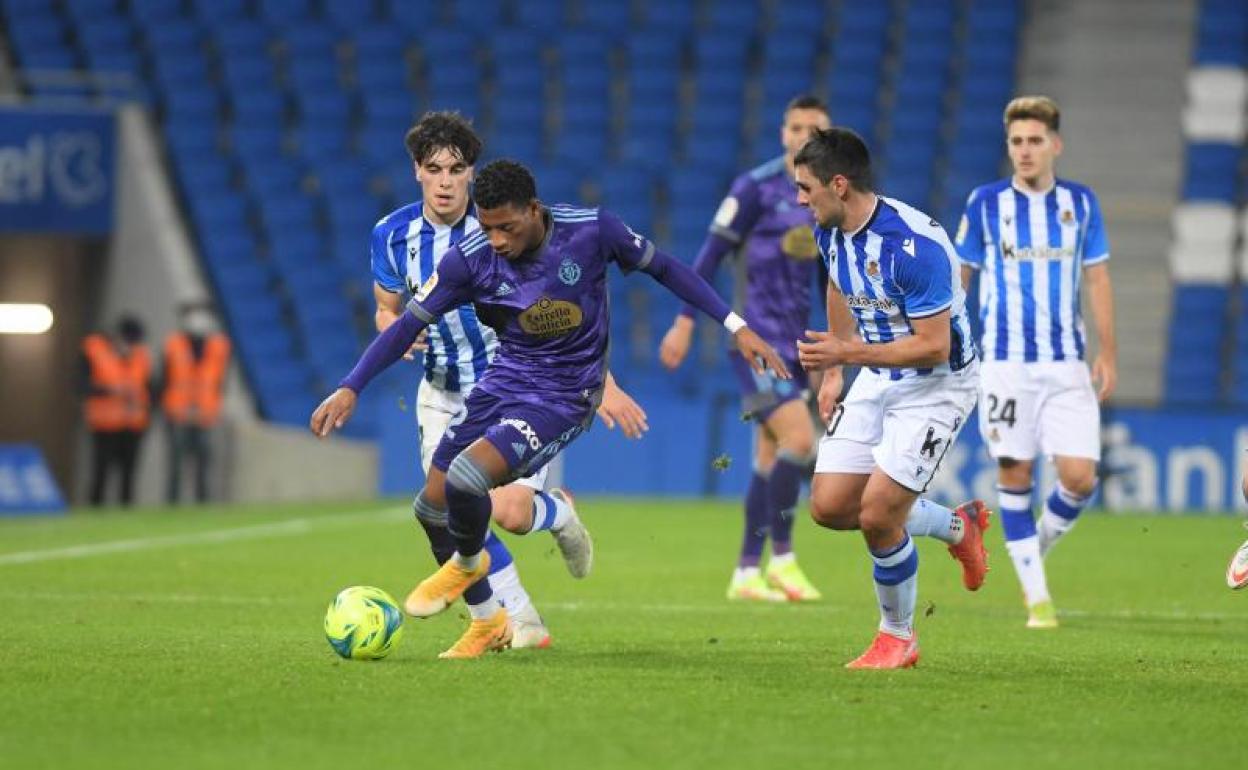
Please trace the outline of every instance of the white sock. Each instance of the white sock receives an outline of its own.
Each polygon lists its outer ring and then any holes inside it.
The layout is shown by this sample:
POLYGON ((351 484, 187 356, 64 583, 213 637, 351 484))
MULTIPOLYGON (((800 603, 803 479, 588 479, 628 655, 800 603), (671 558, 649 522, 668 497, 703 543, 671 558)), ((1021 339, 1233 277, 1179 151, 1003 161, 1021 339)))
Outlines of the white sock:
POLYGON ((790 551, 789 553, 778 555, 773 555, 770 559, 768 566, 769 569, 774 567, 778 569, 796 561, 796 557, 794 552, 790 551))
POLYGON ((1041 556, 1038 536, 1032 536, 1024 539, 1006 541, 1006 546, 1012 560, 1022 586, 1026 602, 1029 606, 1050 599, 1043 560, 1041 556))
POLYGON ((1046 500, 1044 508, 1038 522, 1038 531, 1041 556, 1046 556, 1049 550, 1065 535, 1073 528, 1080 513, 1092 497, 1080 497, 1068 491, 1058 482, 1055 486, 1054 490, 1046 500))
POLYGON ((497 596, 492 596, 483 603, 474 605, 470 604, 468 607, 471 617, 475 620, 483 620, 491 618, 503 607, 497 596))
POLYGON ((750 579, 760 576, 760 569, 756 566, 751 567, 738 567, 734 570, 733 577, 733 583, 738 584, 750 579))
POLYGON ((456 551, 453 556, 456 564, 463 570, 475 570, 480 566, 481 553, 480 551, 476 554, 466 557, 456 551))
POLYGON ((880 554, 873 553, 875 586, 881 613, 879 630, 902 639, 910 639, 913 635, 913 621, 917 599, 917 580, 918 554, 908 534, 902 543, 890 551, 880 554))
POLYGON ((490 575, 489 580, 491 588, 503 606, 508 610, 509 616, 516 618, 522 617, 533 609, 532 601, 526 590, 522 585, 517 568, 514 563, 490 575))
POLYGON ((918 498, 911 509, 905 525, 908 532, 912 537, 933 537, 951 545, 959 544, 963 537, 963 521, 950 509, 924 498, 918 498))
POLYGON ((539 492, 534 496, 533 505, 533 522, 529 532, 543 530, 560 531, 570 519, 572 514, 572 509, 562 497, 551 495, 545 492, 539 492))

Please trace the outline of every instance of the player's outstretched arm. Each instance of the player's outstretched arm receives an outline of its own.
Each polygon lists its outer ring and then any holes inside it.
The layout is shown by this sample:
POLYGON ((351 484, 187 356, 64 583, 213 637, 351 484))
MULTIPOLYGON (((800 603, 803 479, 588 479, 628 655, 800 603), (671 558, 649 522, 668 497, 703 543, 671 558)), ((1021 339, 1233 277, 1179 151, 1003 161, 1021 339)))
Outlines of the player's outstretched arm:
POLYGON ((638 440, 648 429, 647 415, 640 405, 626 392, 618 386, 612 374, 607 372, 602 402, 596 412, 608 429, 614 429, 618 424, 625 437, 638 440))
MULTIPOLYGON (((396 291, 391 291, 375 281, 373 287, 376 305, 375 318, 375 326, 378 332, 383 332, 401 316, 405 309, 403 295, 396 291)), ((414 360, 417 353, 427 350, 427 328, 421 332, 413 345, 403 357, 408 360, 414 360)))
POLYGON ((372 379, 402 357, 407 352, 426 325, 424 321, 412 313, 405 313, 372 341, 353 369, 341 383, 339 388, 319 405, 311 417, 310 428, 317 436, 324 437, 334 430, 342 428, 354 410, 358 394, 372 379))
MULTIPOLYGON (((660 344, 659 356, 661 364, 670 370, 678 368, 686 356, 691 345, 695 322, 696 307, 686 303, 682 308, 660 344)), ((713 231, 707 235, 693 265, 693 271, 710 284, 721 262, 738 244, 724 235, 713 231)))

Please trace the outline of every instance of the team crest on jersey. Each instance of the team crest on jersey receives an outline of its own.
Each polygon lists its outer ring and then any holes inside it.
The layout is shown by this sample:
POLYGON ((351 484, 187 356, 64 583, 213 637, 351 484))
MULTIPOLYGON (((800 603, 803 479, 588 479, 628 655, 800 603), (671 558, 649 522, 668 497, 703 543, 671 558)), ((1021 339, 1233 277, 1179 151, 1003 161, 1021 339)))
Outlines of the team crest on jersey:
POLYGON ((809 226, 802 225, 791 228, 785 232, 781 242, 781 249, 784 254, 792 259, 804 261, 815 259, 818 255, 818 247, 812 230, 809 226))
POLYGON ((438 274, 436 271, 414 292, 414 296, 417 301, 424 301, 428 296, 436 286, 438 282, 438 274))
POLYGON ((574 286, 580 280, 582 273, 582 268, 570 258, 565 257, 560 264, 558 271, 559 278, 565 284, 569 286, 574 286))
POLYGON ((581 326, 583 319, 582 309, 574 303, 561 300, 553 300, 548 297, 543 297, 519 314, 518 319, 521 328, 531 336, 543 339, 559 337, 581 326))
POLYGON ((877 261, 873 260, 867 263, 866 270, 867 275, 873 278, 878 277, 880 273, 879 265, 877 261))
POLYGON ((1069 224, 1073 223, 1075 218, 1072 210, 1066 209, 1061 212, 1060 219, 1063 224, 1069 224))

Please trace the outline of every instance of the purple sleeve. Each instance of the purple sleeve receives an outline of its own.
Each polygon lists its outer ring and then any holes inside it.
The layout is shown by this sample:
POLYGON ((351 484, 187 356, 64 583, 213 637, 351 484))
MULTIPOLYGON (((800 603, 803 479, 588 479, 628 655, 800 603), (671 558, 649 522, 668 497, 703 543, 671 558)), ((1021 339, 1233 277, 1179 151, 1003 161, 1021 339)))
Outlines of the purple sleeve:
POLYGON ((688 266, 671 256, 659 251, 654 251, 649 261, 642 269, 682 300, 722 323, 730 313, 730 308, 718 294, 715 289, 688 266))
POLYGON ((712 234, 721 236, 734 245, 741 243, 746 239, 761 215, 762 209, 757 181, 750 174, 745 174, 735 180, 728 194, 721 203, 709 228, 712 234))
POLYGON ((338 384, 357 393, 361 392, 371 380, 403 356, 415 341, 420 332, 427 324, 410 312, 405 312, 390 326, 373 340, 350 373, 338 384))
MULTIPOLYGON (((694 262, 693 269, 707 284, 711 284, 722 260, 735 248, 736 244, 719 233, 713 232, 708 234, 694 262)), ((681 315, 692 318, 695 314, 696 308, 689 304, 685 304, 680 311, 681 315)))

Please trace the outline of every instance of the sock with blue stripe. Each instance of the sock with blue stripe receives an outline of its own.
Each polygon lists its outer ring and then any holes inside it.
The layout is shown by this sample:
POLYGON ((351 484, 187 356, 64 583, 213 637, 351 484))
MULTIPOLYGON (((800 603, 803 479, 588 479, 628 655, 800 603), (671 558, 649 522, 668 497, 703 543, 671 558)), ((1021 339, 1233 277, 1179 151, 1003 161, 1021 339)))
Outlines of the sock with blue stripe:
POLYGON ((770 530, 773 556, 782 556, 791 553, 791 535, 795 520, 795 511, 801 491, 802 480, 806 473, 807 462, 782 449, 778 454, 767 482, 767 490, 770 512, 770 530))
POLYGON ((963 520, 955 514, 953 510, 924 498, 918 498, 910 510, 905 524, 908 533, 913 537, 932 537, 952 545, 960 543, 963 536, 963 520))
POLYGON ((740 569, 758 567, 763 549, 771 526, 771 512, 768 491, 768 479, 756 470, 752 474, 744 502, 744 529, 738 563, 740 569))
POLYGON ((1039 523, 1039 539, 1041 554, 1046 555, 1053 545, 1073 528, 1079 515, 1091 499, 1092 495, 1081 497, 1067 490, 1059 481, 1046 501, 1039 523))
POLYGON ((522 584, 511 553, 502 540, 492 530, 487 533, 484 549, 490 554, 491 560, 488 578, 492 591, 503 607, 507 609, 510 617, 515 618, 526 614, 532 606, 531 599, 522 584))
POLYGON ((550 495, 543 491, 535 493, 533 504, 533 523, 528 533, 546 530, 557 531, 563 528, 571 516, 571 509, 566 502, 550 495))
POLYGON ((1020 581, 1026 602, 1029 606, 1050 599, 1032 507, 1032 488, 1022 489, 1009 489, 998 486, 999 513, 1006 541, 1006 546, 1020 581))
POLYGON ((879 630, 899 638, 908 639, 913 636, 913 621, 917 599, 917 582, 918 554, 908 533, 905 533, 901 543, 882 551, 871 550, 874 566, 873 573, 881 615, 879 630))

